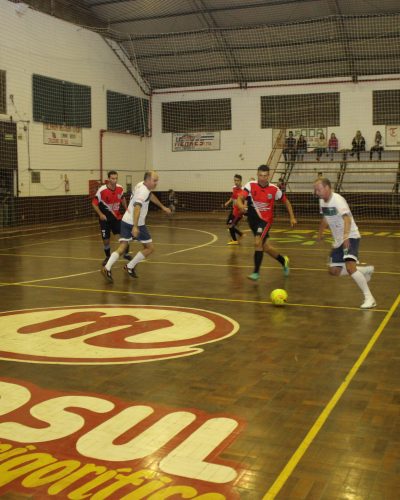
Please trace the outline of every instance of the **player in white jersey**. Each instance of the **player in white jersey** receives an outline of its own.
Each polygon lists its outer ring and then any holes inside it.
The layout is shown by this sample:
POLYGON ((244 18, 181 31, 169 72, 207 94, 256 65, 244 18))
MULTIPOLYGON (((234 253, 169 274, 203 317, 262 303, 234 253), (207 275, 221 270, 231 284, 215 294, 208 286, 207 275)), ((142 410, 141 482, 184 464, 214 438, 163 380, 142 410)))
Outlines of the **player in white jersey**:
POLYGON ((145 224, 150 201, 160 208, 170 216, 171 210, 162 204, 160 201, 151 191, 156 188, 159 178, 157 172, 153 171, 147 171, 144 176, 144 180, 136 185, 133 192, 127 209, 121 221, 120 244, 116 251, 112 253, 107 263, 102 269, 102 273, 107 281, 113 282, 111 269, 115 262, 117 262, 120 256, 124 254, 129 243, 134 239, 142 243, 143 249, 137 253, 125 268, 130 277, 137 277, 135 270, 135 266, 141 261, 145 259, 154 251, 154 247, 151 236, 145 224))
POLYGON ((376 302, 369 288, 368 283, 374 270, 374 266, 357 266, 359 245, 361 236, 350 209, 345 199, 337 193, 333 192, 329 179, 325 178, 318 178, 314 183, 315 194, 320 198, 320 212, 323 217, 320 224, 318 235, 319 240, 323 240, 324 230, 329 227, 333 236, 334 240, 329 269, 330 274, 336 276, 343 276, 350 275, 364 295, 364 301, 360 307, 363 309, 369 309, 376 306, 376 302))

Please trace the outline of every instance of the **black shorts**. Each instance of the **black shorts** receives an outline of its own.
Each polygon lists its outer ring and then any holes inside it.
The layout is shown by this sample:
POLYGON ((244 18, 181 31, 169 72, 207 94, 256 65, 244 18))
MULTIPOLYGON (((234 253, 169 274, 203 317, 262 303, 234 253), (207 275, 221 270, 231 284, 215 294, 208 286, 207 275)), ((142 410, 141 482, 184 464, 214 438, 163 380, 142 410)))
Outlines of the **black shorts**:
POLYGON ((116 219, 111 219, 113 220, 99 220, 100 227, 103 241, 104 240, 106 240, 110 239, 111 232, 115 235, 120 233, 121 221, 116 219))
POLYGON ((263 242, 269 237, 269 230, 271 226, 271 223, 265 221, 257 216, 257 215, 249 213, 248 220, 249 225, 251 230, 252 231, 254 236, 259 236, 261 237, 263 242))
POLYGON ((240 215, 236 216, 233 214, 233 210, 231 210, 226 222, 227 225, 235 225, 239 223, 242 218, 243 215, 240 215))

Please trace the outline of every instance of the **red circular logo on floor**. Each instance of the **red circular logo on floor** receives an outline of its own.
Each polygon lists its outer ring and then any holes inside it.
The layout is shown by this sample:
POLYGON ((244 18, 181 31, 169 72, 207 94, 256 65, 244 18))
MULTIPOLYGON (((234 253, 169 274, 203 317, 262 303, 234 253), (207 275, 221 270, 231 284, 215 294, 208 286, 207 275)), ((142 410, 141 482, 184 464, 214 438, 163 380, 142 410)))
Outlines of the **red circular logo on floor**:
POLYGON ((203 351, 199 345, 221 340, 235 334, 239 328, 238 323, 224 315, 200 309, 179 307, 135 305, 96 305, 94 306, 71 306, 60 308, 43 308, 0 313, 0 358, 24 362, 67 364, 123 364, 154 361, 198 354, 203 351))

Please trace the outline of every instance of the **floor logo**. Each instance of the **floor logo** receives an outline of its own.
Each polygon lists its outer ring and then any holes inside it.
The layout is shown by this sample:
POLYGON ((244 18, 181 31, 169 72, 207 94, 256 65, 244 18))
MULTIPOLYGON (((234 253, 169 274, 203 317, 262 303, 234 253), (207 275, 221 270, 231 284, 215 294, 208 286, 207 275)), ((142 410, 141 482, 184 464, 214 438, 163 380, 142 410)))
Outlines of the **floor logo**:
POLYGON ((200 345, 221 340, 235 334, 239 328, 238 323, 224 315, 200 309, 162 306, 114 305, 98 305, 94 306, 76 306, 15 311, 0 314, 0 358, 26 362, 76 364, 109 364, 146 362, 192 355, 202 352, 200 345))

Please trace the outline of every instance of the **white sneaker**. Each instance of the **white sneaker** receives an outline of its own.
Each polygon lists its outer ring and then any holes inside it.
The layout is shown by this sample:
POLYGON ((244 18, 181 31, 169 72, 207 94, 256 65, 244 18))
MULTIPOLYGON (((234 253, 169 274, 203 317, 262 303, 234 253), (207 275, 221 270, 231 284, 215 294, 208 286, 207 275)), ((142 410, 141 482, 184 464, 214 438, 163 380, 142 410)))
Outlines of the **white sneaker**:
POLYGON ((371 265, 367 266, 361 266, 357 268, 365 277, 367 282, 369 282, 370 281, 375 268, 371 265))
POLYGON ((370 309, 376 307, 376 302, 373 296, 371 296, 367 298, 366 297, 363 303, 360 307, 362 309, 370 309))

